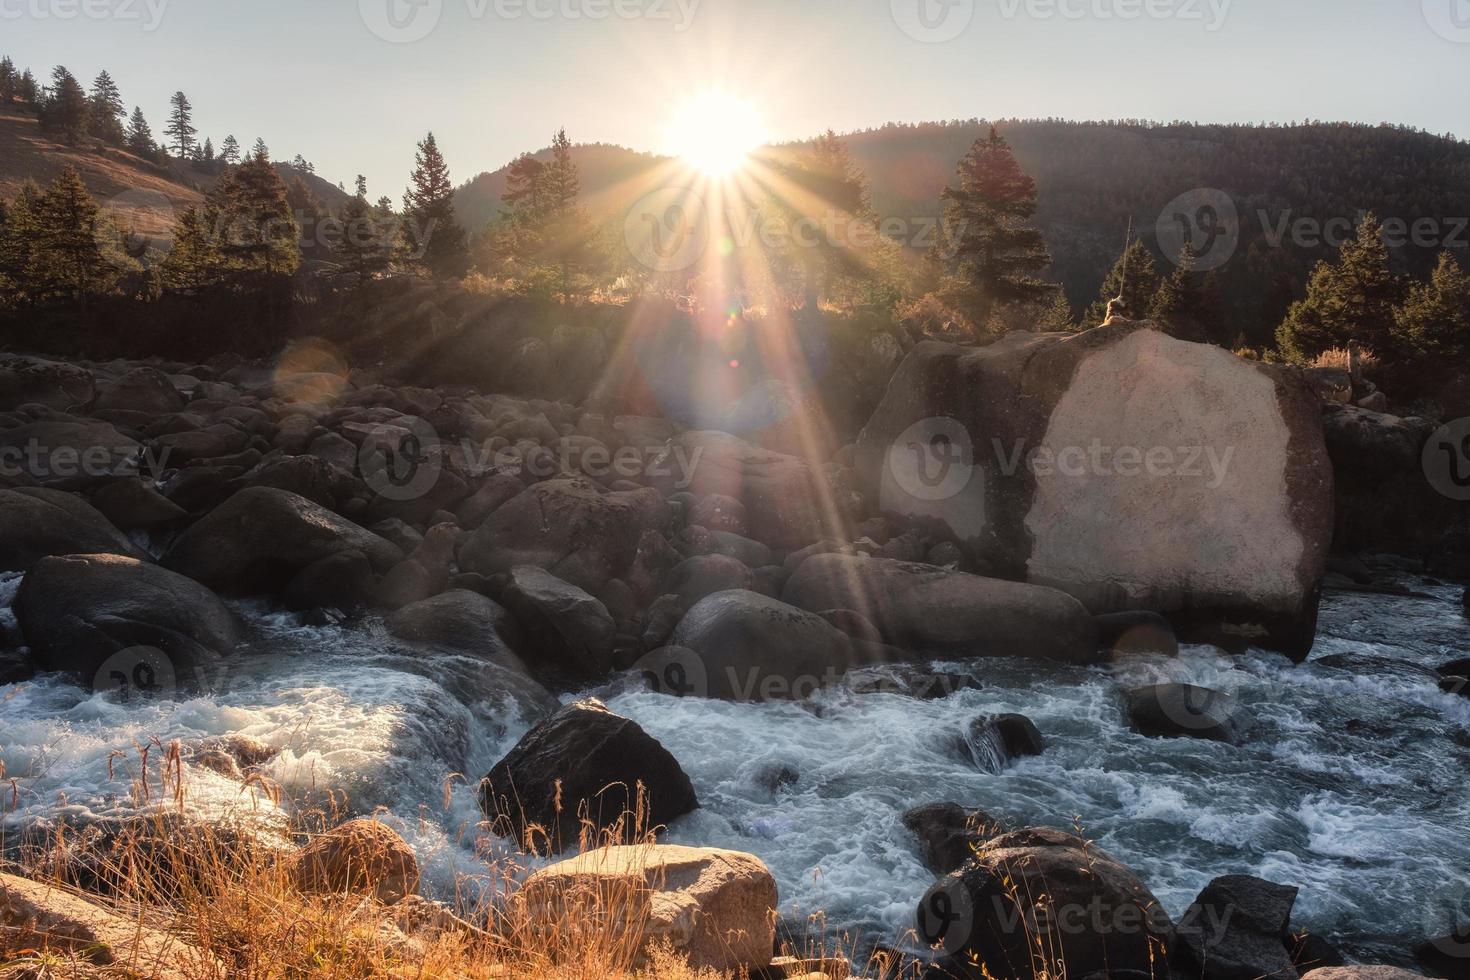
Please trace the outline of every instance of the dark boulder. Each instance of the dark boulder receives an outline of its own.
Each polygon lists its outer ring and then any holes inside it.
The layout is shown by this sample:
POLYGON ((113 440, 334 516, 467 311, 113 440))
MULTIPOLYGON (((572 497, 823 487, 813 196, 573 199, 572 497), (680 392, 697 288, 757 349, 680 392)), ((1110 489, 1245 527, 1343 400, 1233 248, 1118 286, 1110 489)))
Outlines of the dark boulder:
POLYGON ((1163 683, 1125 691, 1125 710, 1131 724, 1140 734, 1157 737, 1190 737, 1238 744, 1248 723, 1247 717, 1230 696, 1206 688, 1180 683, 1163 683))
POLYGON ((1148 655, 1177 656, 1179 644, 1174 631, 1166 617, 1152 611, 1127 611, 1100 615, 1093 618, 1098 627, 1099 647, 1113 656, 1148 655))
POLYGON ((734 589, 750 589, 755 581, 752 571, 737 559, 717 554, 696 556, 686 559, 670 570, 665 581, 665 588, 678 596, 687 606, 712 593, 734 589))
POLYGON ((1178 930, 1175 951, 1176 975, 1207 980, 1296 980, 1298 975, 1288 948, 1290 916, 1298 889, 1246 875, 1226 875, 1212 880, 1185 912, 1178 930))
POLYGON ((182 411, 186 403, 167 375, 155 368, 139 367, 130 371, 111 383, 104 386, 92 407, 93 411, 115 410, 137 412, 152 416, 182 411))
POLYGON ((1045 747, 1044 739, 1034 723, 1024 715, 1011 713, 995 715, 983 715, 971 720, 962 737, 962 742, 969 757, 981 771, 997 775, 1011 762, 1022 757, 1042 754, 1045 747))
POLYGON ((345 612, 351 612, 370 603, 377 585, 377 577, 367 556, 358 550, 348 550, 328 555, 304 567, 291 578, 282 594, 286 608, 299 611, 317 608, 330 608, 345 612))
POLYGON ((110 483, 97 490, 91 497, 91 504, 119 528, 125 529, 154 527, 175 522, 188 517, 185 510, 163 496, 152 486, 139 479, 129 478, 110 483))
POLYGON ((53 555, 108 553, 134 557, 142 557, 124 535, 96 509, 79 497, 63 491, 40 488, 0 489, 0 571, 25 571, 42 557, 53 555))
POLYGON ((612 713, 598 700, 586 699, 568 705, 529 731, 480 783, 480 806, 497 834, 514 837, 522 846, 541 854, 578 848, 582 817, 588 819, 597 833, 616 831, 624 842, 632 842, 638 831, 624 815, 641 810, 648 828, 661 826, 699 807, 690 779, 668 751, 633 721, 612 713))
POLYGON ((96 382, 91 372, 73 365, 30 356, 0 355, 0 409, 8 410, 25 404, 37 404, 62 411, 87 404, 96 396, 96 382))
POLYGON ((953 801, 923 805, 906 811, 901 818, 902 825, 915 835, 920 843, 920 852, 926 866, 938 876, 947 875, 961 868, 977 851, 980 845, 1000 833, 999 824, 982 809, 966 809, 953 801))
POLYGON ((585 591, 538 567, 523 565, 511 569, 500 599, 516 618, 525 636, 528 650, 582 679, 596 679, 607 675, 613 666, 612 655, 616 624, 603 604, 585 591))

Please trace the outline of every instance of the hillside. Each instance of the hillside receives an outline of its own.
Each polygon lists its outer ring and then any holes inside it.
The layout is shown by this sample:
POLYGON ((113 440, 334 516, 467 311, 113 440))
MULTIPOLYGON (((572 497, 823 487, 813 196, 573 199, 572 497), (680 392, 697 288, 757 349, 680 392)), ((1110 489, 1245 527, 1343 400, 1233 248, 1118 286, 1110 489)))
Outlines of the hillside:
MULTIPOLYGON (((167 211, 158 205, 159 194, 174 212, 200 202, 219 175, 200 172, 187 163, 171 160, 165 166, 90 138, 73 147, 55 141, 41 131, 35 115, 15 107, 0 107, 0 198, 12 198, 29 179, 45 186, 68 164, 75 166, 97 202, 105 207, 111 202, 130 215, 136 231, 152 235, 166 231, 167 211)), ((300 175, 315 197, 334 211, 348 196, 333 183, 279 162, 274 165, 284 181, 300 175)))
MULTIPOLYGON (((1419 245, 1411 241, 1393 251, 1398 270, 1424 276, 1442 246, 1468 250, 1470 234, 1456 219, 1470 214, 1470 143, 1397 127, 1338 124, 1266 126, 1039 121, 998 121, 1023 167, 1037 179, 1039 202, 1038 220, 1054 257, 1048 276, 1064 284, 1075 309, 1090 302, 1120 252, 1128 221, 1168 268, 1155 231, 1164 208, 1186 191, 1220 192, 1231 201, 1239 216, 1239 243, 1218 271, 1226 316, 1221 342, 1266 343, 1293 297, 1300 296, 1313 264, 1334 250, 1311 232, 1315 226, 1355 219, 1365 210, 1412 225, 1429 218, 1436 229, 1419 245), (1307 234, 1293 235, 1288 229, 1305 218, 1307 234)), ((973 120, 941 123, 894 124, 845 136, 853 161, 867 176, 874 208, 881 216, 923 220, 940 214, 939 196, 960 158, 989 123, 973 120)), ((606 217, 626 207, 655 180, 661 158, 609 145, 574 147, 585 200, 595 215, 606 217)), ((455 203, 465 226, 474 232, 497 214, 506 170, 478 175, 458 190, 455 203)))

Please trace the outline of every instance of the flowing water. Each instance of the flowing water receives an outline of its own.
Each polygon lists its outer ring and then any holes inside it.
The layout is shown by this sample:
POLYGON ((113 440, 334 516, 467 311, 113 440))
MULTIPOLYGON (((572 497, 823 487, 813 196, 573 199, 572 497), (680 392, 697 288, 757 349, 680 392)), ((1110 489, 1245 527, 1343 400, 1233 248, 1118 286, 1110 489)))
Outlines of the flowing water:
MULTIPOLYGON (((670 828, 671 841, 746 850, 764 858, 778 880, 783 912, 794 925, 810 913, 824 913, 829 931, 850 930, 871 941, 895 941, 910 927, 916 901, 933 880, 898 818, 907 807, 942 799, 979 807, 1009 824, 1075 827, 1136 870, 1175 917, 1214 875, 1244 872, 1301 887, 1293 920, 1366 959, 1399 961, 1419 938, 1447 931, 1450 905, 1470 878, 1470 702, 1413 673, 1295 666, 1275 654, 1228 655, 1191 646, 1176 660, 1150 666, 1066 668, 1013 659, 969 663, 987 685, 934 701, 830 689, 806 703, 740 704, 683 699, 641 691, 614 695, 609 707, 636 720, 681 760, 703 805, 670 828), (1231 693, 1255 720, 1243 745, 1142 737, 1129 731, 1120 709, 1119 686, 1162 676, 1231 693), (993 774, 981 771, 955 740, 978 714, 1015 711, 1030 716, 1047 739, 1047 751, 993 774)), ((12 782, 2 805, 6 830, 128 809, 139 745, 242 731, 283 750, 264 772, 291 796, 327 788, 344 790, 355 812, 379 811, 409 838, 425 866, 425 890, 448 898, 482 867, 487 843, 476 839, 474 784, 523 734, 528 724, 519 704, 479 682, 473 660, 404 647, 371 622, 350 628, 301 626, 299 618, 245 603, 253 639, 201 695, 123 704, 56 674, 0 689, 0 760, 12 782)), ((1324 600, 1315 657, 1351 651, 1430 666, 1470 654, 1457 588, 1420 583, 1431 599, 1332 593, 1324 600)), ((189 798, 202 806, 239 803, 239 785, 191 768, 189 798)), ((18 577, 0 578, 0 617, 9 617, 18 577)))

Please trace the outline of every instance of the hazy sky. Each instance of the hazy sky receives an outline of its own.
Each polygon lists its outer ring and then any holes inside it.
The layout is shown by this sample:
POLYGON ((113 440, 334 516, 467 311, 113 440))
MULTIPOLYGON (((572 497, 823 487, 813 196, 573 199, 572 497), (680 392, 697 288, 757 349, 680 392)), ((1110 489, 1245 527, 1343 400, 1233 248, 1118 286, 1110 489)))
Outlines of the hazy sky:
POLYGON ((182 87, 194 103, 201 136, 265 137, 277 159, 303 154, 334 182, 366 173, 372 195, 402 193, 416 140, 432 127, 459 182, 545 144, 560 125, 578 142, 605 141, 653 151, 666 147, 668 119, 697 89, 722 88, 753 100, 777 140, 902 121, 984 116, 1133 117, 1214 121, 1329 119, 1398 122, 1470 137, 1470 0, 209 0, 0 0, 0 50, 43 77, 58 62, 87 82, 105 66, 161 136, 169 93, 182 87))

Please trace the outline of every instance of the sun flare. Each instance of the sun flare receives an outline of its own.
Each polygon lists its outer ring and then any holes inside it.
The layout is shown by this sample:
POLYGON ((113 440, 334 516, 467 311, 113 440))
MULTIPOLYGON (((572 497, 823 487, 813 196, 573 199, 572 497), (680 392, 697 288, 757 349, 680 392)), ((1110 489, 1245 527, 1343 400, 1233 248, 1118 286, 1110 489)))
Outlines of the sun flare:
POLYGON ((750 153, 765 143, 768 138, 758 111, 749 101, 722 91, 707 91, 696 95, 678 108, 669 126, 669 144, 672 152, 700 171, 711 176, 728 176, 745 162, 750 153))

